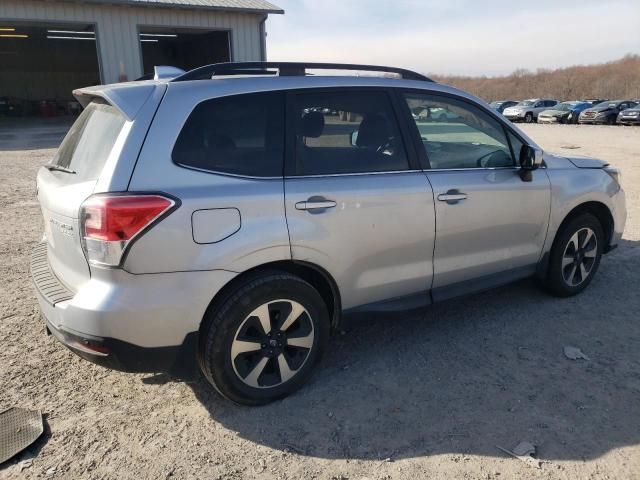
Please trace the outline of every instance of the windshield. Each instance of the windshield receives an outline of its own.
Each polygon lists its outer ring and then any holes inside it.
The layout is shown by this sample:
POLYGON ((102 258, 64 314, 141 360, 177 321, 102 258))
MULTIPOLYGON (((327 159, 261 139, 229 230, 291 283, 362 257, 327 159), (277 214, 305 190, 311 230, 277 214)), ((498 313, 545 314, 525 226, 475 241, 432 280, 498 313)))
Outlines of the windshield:
POLYGON ((107 159, 126 120, 114 107, 101 101, 96 101, 91 102, 80 115, 67 134, 50 164, 67 169, 78 175, 78 180, 93 180, 98 178, 107 159))
POLYGON ((618 102, 610 102, 606 101, 595 105, 594 109, 595 108, 615 108, 620 103, 618 102))
POLYGON ((490 106, 494 107, 498 107, 507 102, 501 101, 495 101, 490 103, 490 106))
POLYGON ((552 108, 552 109, 560 111, 569 111, 577 105, 578 104, 566 103, 560 103, 553 107, 552 108))
POLYGON ((526 101, 522 101, 516 105, 518 106, 522 106, 529 107, 527 106, 532 106, 537 102, 534 100, 524 100, 526 101))

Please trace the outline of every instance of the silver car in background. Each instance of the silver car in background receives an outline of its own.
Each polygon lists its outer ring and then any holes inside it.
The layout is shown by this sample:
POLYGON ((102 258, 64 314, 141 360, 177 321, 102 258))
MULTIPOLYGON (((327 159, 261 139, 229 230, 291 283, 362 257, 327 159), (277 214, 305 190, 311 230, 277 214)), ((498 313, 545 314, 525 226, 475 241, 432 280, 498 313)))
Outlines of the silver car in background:
POLYGON ((536 121, 540 112, 547 110, 555 106, 559 103, 557 100, 549 99, 530 99, 519 102, 517 105, 507 108, 503 111, 503 115, 511 121, 513 122, 517 122, 521 121, 527 123, 531 123, 536 121))
POLYGON ((37 190, 46 232, 32 256, 32 275, 47 330, 78 355, 109 368, 137 372, 178 371, 197 362, 210 384, 231 401, 252 405, 267 403, 290 394, 307 380, 342 320, 349 316, 390 315, 534 275, 552 293, 561 297, 579 294, 594 278, 602 256, 619 243, 627 216, 618 171, 599 160, 549 154, 482 100, 409 71, 385 67, 324 64, 247 63, 209 65, 177 77, 80 89, 74 93, 85 108, 52 160, 37 172, 37 190), (307 69, 339 69, 390 72, 399 78, 306 75, 307 69), (420 118, 413 111, 451 111, 457 121, 446 123, 420 118))

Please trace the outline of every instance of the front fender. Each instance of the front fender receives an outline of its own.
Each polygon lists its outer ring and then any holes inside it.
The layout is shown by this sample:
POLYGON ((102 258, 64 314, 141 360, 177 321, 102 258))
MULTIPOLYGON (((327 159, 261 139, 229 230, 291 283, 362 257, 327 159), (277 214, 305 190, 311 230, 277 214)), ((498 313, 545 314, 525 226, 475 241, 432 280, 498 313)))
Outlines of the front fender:
POLYGON ((562 168, 551 168, 547 170, 551 184, 551 210, 548 233, 544 248, 544 254, 549 252, 561 224, 574 209, 588 202, 596 202, 606 206, 613 218, 614 222, 613 235, 608 241, 613 244, 620 240, 626 220, 626 211, 624 193, 618 183, 603 170, 599 168, 577 168, 572 165, 562 168))

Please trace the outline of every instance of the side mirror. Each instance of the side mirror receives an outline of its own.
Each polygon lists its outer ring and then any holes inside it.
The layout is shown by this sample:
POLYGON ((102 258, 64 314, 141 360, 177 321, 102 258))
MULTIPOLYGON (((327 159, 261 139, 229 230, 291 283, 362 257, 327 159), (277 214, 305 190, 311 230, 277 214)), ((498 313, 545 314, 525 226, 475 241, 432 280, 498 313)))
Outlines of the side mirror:
POLYGON ((542 150, 537 149, 529 145, 523 145, 520 154, 519 163, 520 161, 520 176, 523 181, 531 182, 532 178, 532 172, 542 165, 543 158, 543 154, 542 150))
POLYGON ((350 140, 351 146, 357 146, 357 142, 359 130, 356 130, 352 132, 350 136, 350 140))

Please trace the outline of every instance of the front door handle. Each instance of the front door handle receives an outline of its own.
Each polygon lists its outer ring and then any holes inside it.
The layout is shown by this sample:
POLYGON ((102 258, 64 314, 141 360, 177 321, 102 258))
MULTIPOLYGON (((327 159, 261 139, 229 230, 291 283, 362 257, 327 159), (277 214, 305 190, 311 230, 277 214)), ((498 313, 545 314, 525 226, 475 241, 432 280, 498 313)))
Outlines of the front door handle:
POLYGON ((298 210, 308 211, 317 210, 323 210, 336 207, 337 203, 334 201, 326 199, 322 197, 313 197, 305 201, 297 202, 294 207, 298 210))
POLYGON ((458 189, 452 189, 443 194, 438 195, 438 200, 445 202, 450 205, 459 203, 459 202, 467 199, 467 194, 459 191, 458 189))

